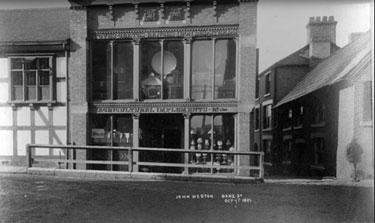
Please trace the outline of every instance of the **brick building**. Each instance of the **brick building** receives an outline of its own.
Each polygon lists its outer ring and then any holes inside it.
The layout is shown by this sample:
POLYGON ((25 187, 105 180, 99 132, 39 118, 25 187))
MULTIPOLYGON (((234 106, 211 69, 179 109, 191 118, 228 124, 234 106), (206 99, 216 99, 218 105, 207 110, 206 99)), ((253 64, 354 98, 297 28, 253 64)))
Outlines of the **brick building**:
POLYGON ((367 32, 332 55, 307 74, 287 95, 278 102, 274 108, 277 122, 275 132, 275 143, 279 146, 274 153, 274 169, 280 173, 304 176, 330 176, 342 179, 358 178, 365 179, 373 178, 373 129, 372 90, 371 59, 370 32, 367 32), (355 171, 350 161, 353 154, 348 153, 348 145, 353 141, 360 147, 359 160, 355 171))
MULTIPOLYGON (((275 141, 275 137, 277 136, 278 122, 274 109, 275 105, 293 89, 302 78, 318 64, 323 60, 328 57, 340 48, 335 44, 336 40, 336 22, 333 17, 315 17, 311 18, 306 27, 307 31, 307 44, 293 53, 275 63, 263 71, 257 76, 256 87, 256 103, 252 113, 254 121, 253 142, 255 151, 263 151, 265 154, 265 174, 272 174, 276 168, 274 168, 274 154, 279 150, 279 146, 275 141)), ((302 112, 295 110, 296 114, 302 112)))
MULTIPOLYGON (((137 1, 120 0, 116 1, 72 1, 70 10, 60 9, 66 16, 59 22, 64 23, 56 28, 68 26, 69 52, 64 59, 66 70, 64 77, 59 79, 57 67, 52 67, 50 86, 64 82, 66 89, 62 105, 67 112, 58 116, 64 122, 65 140, 58 142, 52 141, 36 143, 73 143, 77 145, 94 145, 166 148, 250 151, 250 110, 254 107, 256 62, 256 36, 257 0, 200 1, 178 0, 157 2, 145 0, 137 1)), ((202 155, 189 157, 158 151, 152 153, 139 151, 134 158, 136 162, 163 162, 182 163, 195 162, 199 164, 214 162, 219 165, 228 165, 228 159, 202 155)), ((120 151, 104 151, 98 150, 87 153, 82 151, 75 155, 79 158, 98 160, 123 160, 128 158, 120 151)), ((182 168, 159 167, 143 165, 135 167, 135 171, 182 173, 182 168)), ((77 165, 78 168, 89 169, 121 170, 126 167, 111 165, 77 165)), ((16 103, 17 108, 33 113, 31 100, 24 98, 22 103, 16 103)), ((14 136, 18 131, 14 122, 0 129, 11 131, 2 137, 14 136)), ((4 85, 12 85, 13 71, 2 72, 4 85)), ((1 106, 11 111, 13 96, 8 95, 1 106)), ((238 164, 249 165, 248 157, 230 161, 238 164)), ((12 61, 5 49, 2 56, 4 65, 12 61)), ((47 127, 53 136, 54 123, 48 122, 47 127)), ((12 152, 0 158, 18 157, 17 153, 12 152)), ((23 146, 13 144, 11 152, 23 146)), ((56 95, 57 87, 51 87, 51 94, 56 95)), ((33 56, 37 51, 19 53, 33 56)), ((45 108, 53 108, 55 103, 47 103, 45 108)), ((40 44, 39 36, 34 36, 33 41, 40 44)), ((238 171, 239 175, 248 175, 248 171, 238 171)), ((55 29, 49 29, 51 33, 55 33, 55 29)), ((35 129, 31 124, 31 132, 35 129)))

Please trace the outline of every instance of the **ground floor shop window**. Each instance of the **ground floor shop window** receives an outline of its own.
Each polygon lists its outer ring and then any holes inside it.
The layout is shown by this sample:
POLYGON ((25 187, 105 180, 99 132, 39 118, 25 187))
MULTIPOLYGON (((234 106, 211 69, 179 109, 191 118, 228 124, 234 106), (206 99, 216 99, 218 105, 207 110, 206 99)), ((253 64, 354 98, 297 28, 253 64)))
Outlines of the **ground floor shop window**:
MULTIPOLYGON (((131 115, 92 115, 90 119, 91 137, 91 144, 101 146, 114 146, 129 147, 133 145, 133 121, 131 115)), ((92 150, 89 155, 91 160, 104 160, 123 161, 127 161, 128 159, 126 150, 101 150, 92 150)), ((126 171, 129 167, 126 165, 114 165, 98 164, 94 164, 90 167, 94 169, 111 170, 119 170, 126 171)))
POLYGON ((191 172, 232 172, 234 170, 217 168, 214 169, 204 168, 204 164, 225 165, 234 165, 234 157, 226 154, 213 154, 209 155, 206 153, 200 153, 199 150, 234 151, 235 146, 234 145, 234 119, 233 115, 195 115, 191 117, 190 144, 190 149, 198 152, 190 155, 190 163, 202 164, 202 168, 192 168, 191 172))

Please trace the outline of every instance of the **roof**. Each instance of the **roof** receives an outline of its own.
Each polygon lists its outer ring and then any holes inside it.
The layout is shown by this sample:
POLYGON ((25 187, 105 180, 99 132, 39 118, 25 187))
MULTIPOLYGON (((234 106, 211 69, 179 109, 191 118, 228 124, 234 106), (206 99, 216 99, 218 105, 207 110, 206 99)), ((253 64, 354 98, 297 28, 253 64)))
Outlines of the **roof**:
MULTIPOLYGON (((289 55, 278 61, 266 69, 261 73, 258 75, 261 76, 273 69, 277 67, 284 66, 292 66, 290 65, 297 66, 310 65, 309 50, 309 44, 308 44, 303 47, 289 55)), ((339 49, 339 48, 336 44, 332 43, 331 44, 331 53, 333 53, 339 49)))
POLYGON ((342 48, 337 51, 330 57, 326 59, 311 71, 281 100, 279 102, 275 107, 279 106, 297 99, 319 89, 336 83, 345 79, 353 79, 357 75, 369 64, 371 57, 370 32, 367 32, 355 41, 342 48))
POLYGON ((12 43, 23 42, 32 42, 55 41, 68 40, 70 33, 69 27, 70 25, 69 8, 45 8, 43 9, 20 9, 0 10, 0 42, 12 43))

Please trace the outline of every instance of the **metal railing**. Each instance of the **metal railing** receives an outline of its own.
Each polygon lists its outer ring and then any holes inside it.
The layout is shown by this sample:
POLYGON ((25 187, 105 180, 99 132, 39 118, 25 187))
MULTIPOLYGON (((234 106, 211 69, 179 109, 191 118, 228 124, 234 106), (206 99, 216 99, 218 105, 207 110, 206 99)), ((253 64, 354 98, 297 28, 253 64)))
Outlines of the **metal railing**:
POLYGON ((224 173, 235 175, 241 170, 245 170, 249 171, 249 178, 250 174, 255 172, 252 177, 261 178, 263 179, 264 175, 263 163, 264 163, 264 152, 238 152, 230 151, 208 150, 196 150, 174 149, 159 148, 129 147, 94 146, 59 145, 26 144, 27 169, 33 167, 33 164, 40 163, 48 163, 56 164, 63 169, 75 169, 74 165, 81 164, 87 165, 88 164, 121 165, 126 165, 128 170, 124 172, 134 172, 135 167, 143 166, 166 167, 184 168, 184 173, 192 174, 191 170, 197 169, 228 170, 224 173), (152 162, 134 160, 134 152, 163 152, 184 154, 185 159, 184 163, 152 162), (84 150, 88 152, 91 150, 122 151, 127 151, 126 161, 104 160, 89 160, 86 156, 82 159, 78 159, 75 155, 77 150, 84 150), (190 162, 190 157, 198 153, 212 156, 210 161, 204 164, 200 163, 190 162), (216 155, 222 155, 233 158, 233 165, 219 165, 212 160, 216 155), (46 149, 51 150, 58 149, 63 151, 63 155, 48 155, 46 156, 36 155, 36 149, 46 149), (239 165, 239 157, 248 156, 249 158, 245 165, 239 165))

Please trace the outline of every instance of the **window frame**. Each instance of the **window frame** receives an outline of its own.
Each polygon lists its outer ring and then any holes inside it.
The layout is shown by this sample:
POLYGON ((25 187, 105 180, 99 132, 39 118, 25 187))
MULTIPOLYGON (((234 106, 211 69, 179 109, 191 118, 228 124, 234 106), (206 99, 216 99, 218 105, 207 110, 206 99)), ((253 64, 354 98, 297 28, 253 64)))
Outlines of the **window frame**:
POLYGON ((8 99, 8 103, 13 103, 11 104, 17 105, 28 104, 26 105, 35 104, 48 104, 55 103, 55 84, 54 82, 56 73, 55 71, 56 67, 55 62, 55 54, 16 54, 14 55, 7 55, 8 61, 9 87, 8 99), (49 68, 40 68, 38 64, 35 69, 26 70, 24 61, 22 64, 22 68, 18 69, 12 69, 12 59, 19 59, 28 60, 32 59, 35 60, 47 57, 48 61, 49 68), (16 85, 18 86, 22 86, 22 99, 16 99, 13 82, 14 78, 12 74, 13 71, 17 71, 22 72, 22 85, 16 85), (27 82, 27 75, 26 73, 31 71, 35 73, 35 99, 28 99, 28 95, 27 90, 28 87, 27 82), (49 85, 42 85, 40 82, 43 72, 48 72, 48 77, 49 85), (48 86, 48 92, 49 96, 45 100, 42 96, 41 89, 46 86, 48 86))
POLYGON ((209 38, 205 37, 197 37, 193 39, 192 39, 190 47, 190 64, 187 65, 190 67, 190 74, 188 74, 190 79, 190 85, 189 94, 191 100, 196 101, 232 101, 237 99, 238 97, 238 77, 239 79, 238 72, 239 70, 238 66, 239 52, 239 45, 238 40, 236 37, 230 36, 221 36, 219 37, 213 37, 209 38), (215 88, 216 84, 215 82, 216 76, 215 72, 216 70, 215 66, 215 62, 216 42, 220 40, 230 40, 234 42, 236 51, 235 54, 235 71, 234 92, 234 96, 231 98, 218 98, 215 96, 216 92, 215 88), (193 98, 192 92, 193 86, 193 71, 192 67, 193 65, 193 54, 194 54, 193 50, 194 42, 197 41, 210 41, 212 46, 212 55, 211 53, 212 59, 211 80, 212 88, 211 93, 212 97, 210 98, 193 98))
POLYGON ((263 113, 262 111, 263 117, 262 124, 263 130, 268 130, 272 129, 272 104, 264 104, 262 107, 263 113), (270 107, 270 113, 268 117, 267 115, 267 108, 270 107))
POLYGON ((265 74, 264 77, 264 96, 269 96, 271 93, 271 72, 269 72, 265 74))
POLYGON ((130 39, 123 39, 119 40, 94 40, 90 42, 90 82, 89 80, 90 86, 90 100, 93 101, 132 101, 136 98, 135 91, 136 86, 135 81, 136 79, 134 62, 136 58, 135 57, 135 50, 134 52, 135 46, 134 41, 130 39), (115 98, 115 94, 119 93, 114 91, 116 83, 114 83, 115 77, 114 61, 115 57, 114 53, 115 51, 115 44, 118 43, 127 43, 132 46, 132 64, 131 62, 132 70, 132 74, 133 78, 132 83, 132 96, 131 98, 123 99, 113 99, 115 98), (109 62, 110 78, 110 89, 108 93, 110 94, 110 98, 108 99, 98 99, 94 98, 94 93, 95 89, 94 82, 95 82, 94 75, 93 61, 94 57, 94 45, 96 42, 100 42, 110 44, 110 58, 109 62))

